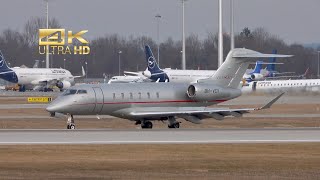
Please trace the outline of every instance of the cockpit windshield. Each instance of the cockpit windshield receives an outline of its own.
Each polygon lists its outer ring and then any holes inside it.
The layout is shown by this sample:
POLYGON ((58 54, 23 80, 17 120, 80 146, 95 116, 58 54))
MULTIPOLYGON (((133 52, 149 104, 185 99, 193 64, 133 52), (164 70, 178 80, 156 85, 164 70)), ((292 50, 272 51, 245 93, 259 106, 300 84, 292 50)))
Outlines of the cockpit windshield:
POLYGON ((77 94, 86 94, 88 92, 85 90, 79 90, 78 89, 77 94))
POLYGON ((63 97, 64 96, 76 94, 85 94, 88 92, 85 90, 79 90, 73 89, 69 89, 67 90, 63 93, 63 97))

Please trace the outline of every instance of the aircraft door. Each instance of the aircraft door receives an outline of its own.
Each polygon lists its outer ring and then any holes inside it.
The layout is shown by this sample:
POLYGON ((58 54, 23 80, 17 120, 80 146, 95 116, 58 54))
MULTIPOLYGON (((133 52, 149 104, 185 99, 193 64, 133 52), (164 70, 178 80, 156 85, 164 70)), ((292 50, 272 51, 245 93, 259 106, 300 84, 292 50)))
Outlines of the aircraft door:
POLYGON ((98 87, 94 87, 93 89, 95 94, 95 107, 93 111, 94 112, 98 114, 101 112, 104 104, 103 105, 104 101, 104 97, 102 89, 98 87))
POLYGON ((256 91, 256 87, 257 83, 255 80, 252 85, 252 90, 255 91, 256 91))

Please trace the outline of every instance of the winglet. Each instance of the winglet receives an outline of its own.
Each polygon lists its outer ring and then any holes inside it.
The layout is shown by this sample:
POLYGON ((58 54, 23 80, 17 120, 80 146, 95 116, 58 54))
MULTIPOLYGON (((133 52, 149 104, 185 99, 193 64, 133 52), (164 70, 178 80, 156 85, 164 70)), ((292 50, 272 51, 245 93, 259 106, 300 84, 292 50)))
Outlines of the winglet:
POLYGON ((283 94, 286 94, 284 92, 282 93, 275 98, 265 105, 261 107, 256 109, 257 110, 261 110, 270 108, 282 95, 283 97, 283 94))
POLYGON ((74 76, 74 78, 80 78, 85 77, 86 73, 83 66, 82 67, 82 75, 80 76, 74 76))

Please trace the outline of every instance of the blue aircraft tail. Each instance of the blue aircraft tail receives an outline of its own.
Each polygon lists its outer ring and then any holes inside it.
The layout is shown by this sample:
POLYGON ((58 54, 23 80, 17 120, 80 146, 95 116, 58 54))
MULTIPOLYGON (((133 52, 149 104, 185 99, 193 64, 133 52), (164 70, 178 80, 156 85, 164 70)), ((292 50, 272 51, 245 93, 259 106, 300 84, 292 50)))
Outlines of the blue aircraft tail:
POLYGON ((262 69, 262 65, 263 61, 257 61, 254 69, 252 73, 260 73, 261 69, 262 69))
MULTIPOLYGON (((271 72, 275 71, 275 64, 268 64, 266 70, 267 68, 267 71, 271 72)), ((275 58, 270 58, 270 63, 275 63, 276 62, 276 58, 274 57, 275 58)), ((272 54, 277 54, 277 50, 275 48, 272 52, 272 54)))
POLYGON ((152 74, 156 73, 163 72, 159 67, 155 58, 149 45, 146 45, 145 48, 146 57, 148 68, 148 69, 151 73, 152 74))
POLYGON ((8 67, 4 57, 1 51, 0 52, 0 78, 13 83, 17 83, 18 82, 18 78, 16 74, 13 70, 8 67))
POLYGON ((152 51, 149 45, 147 45, 146 44, 145 49, 147 64, 147 68, 149 72, 150 70, 151 75, 150 79, 154 80, 152 81, 165 82, 169 82, 169 79, 167 75, 164 71, 160 69, 154 56, 153 55, 152 51))
POLYGON ((1 51, 0 52, 0 73, 11 71, 12 71, 7 65, 7 64, 3 55, 1 51))

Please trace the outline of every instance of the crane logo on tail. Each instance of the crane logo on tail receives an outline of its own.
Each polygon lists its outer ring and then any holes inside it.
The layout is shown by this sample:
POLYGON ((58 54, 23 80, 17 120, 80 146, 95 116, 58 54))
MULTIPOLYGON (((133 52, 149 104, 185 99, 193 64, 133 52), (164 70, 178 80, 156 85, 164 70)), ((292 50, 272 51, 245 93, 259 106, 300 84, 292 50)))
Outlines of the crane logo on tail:
POLYGON ((154 56, 153 58, 152 56, 148 58, 148 66, 151 70, 152 69, 155 67, 155 61, 154 56))

